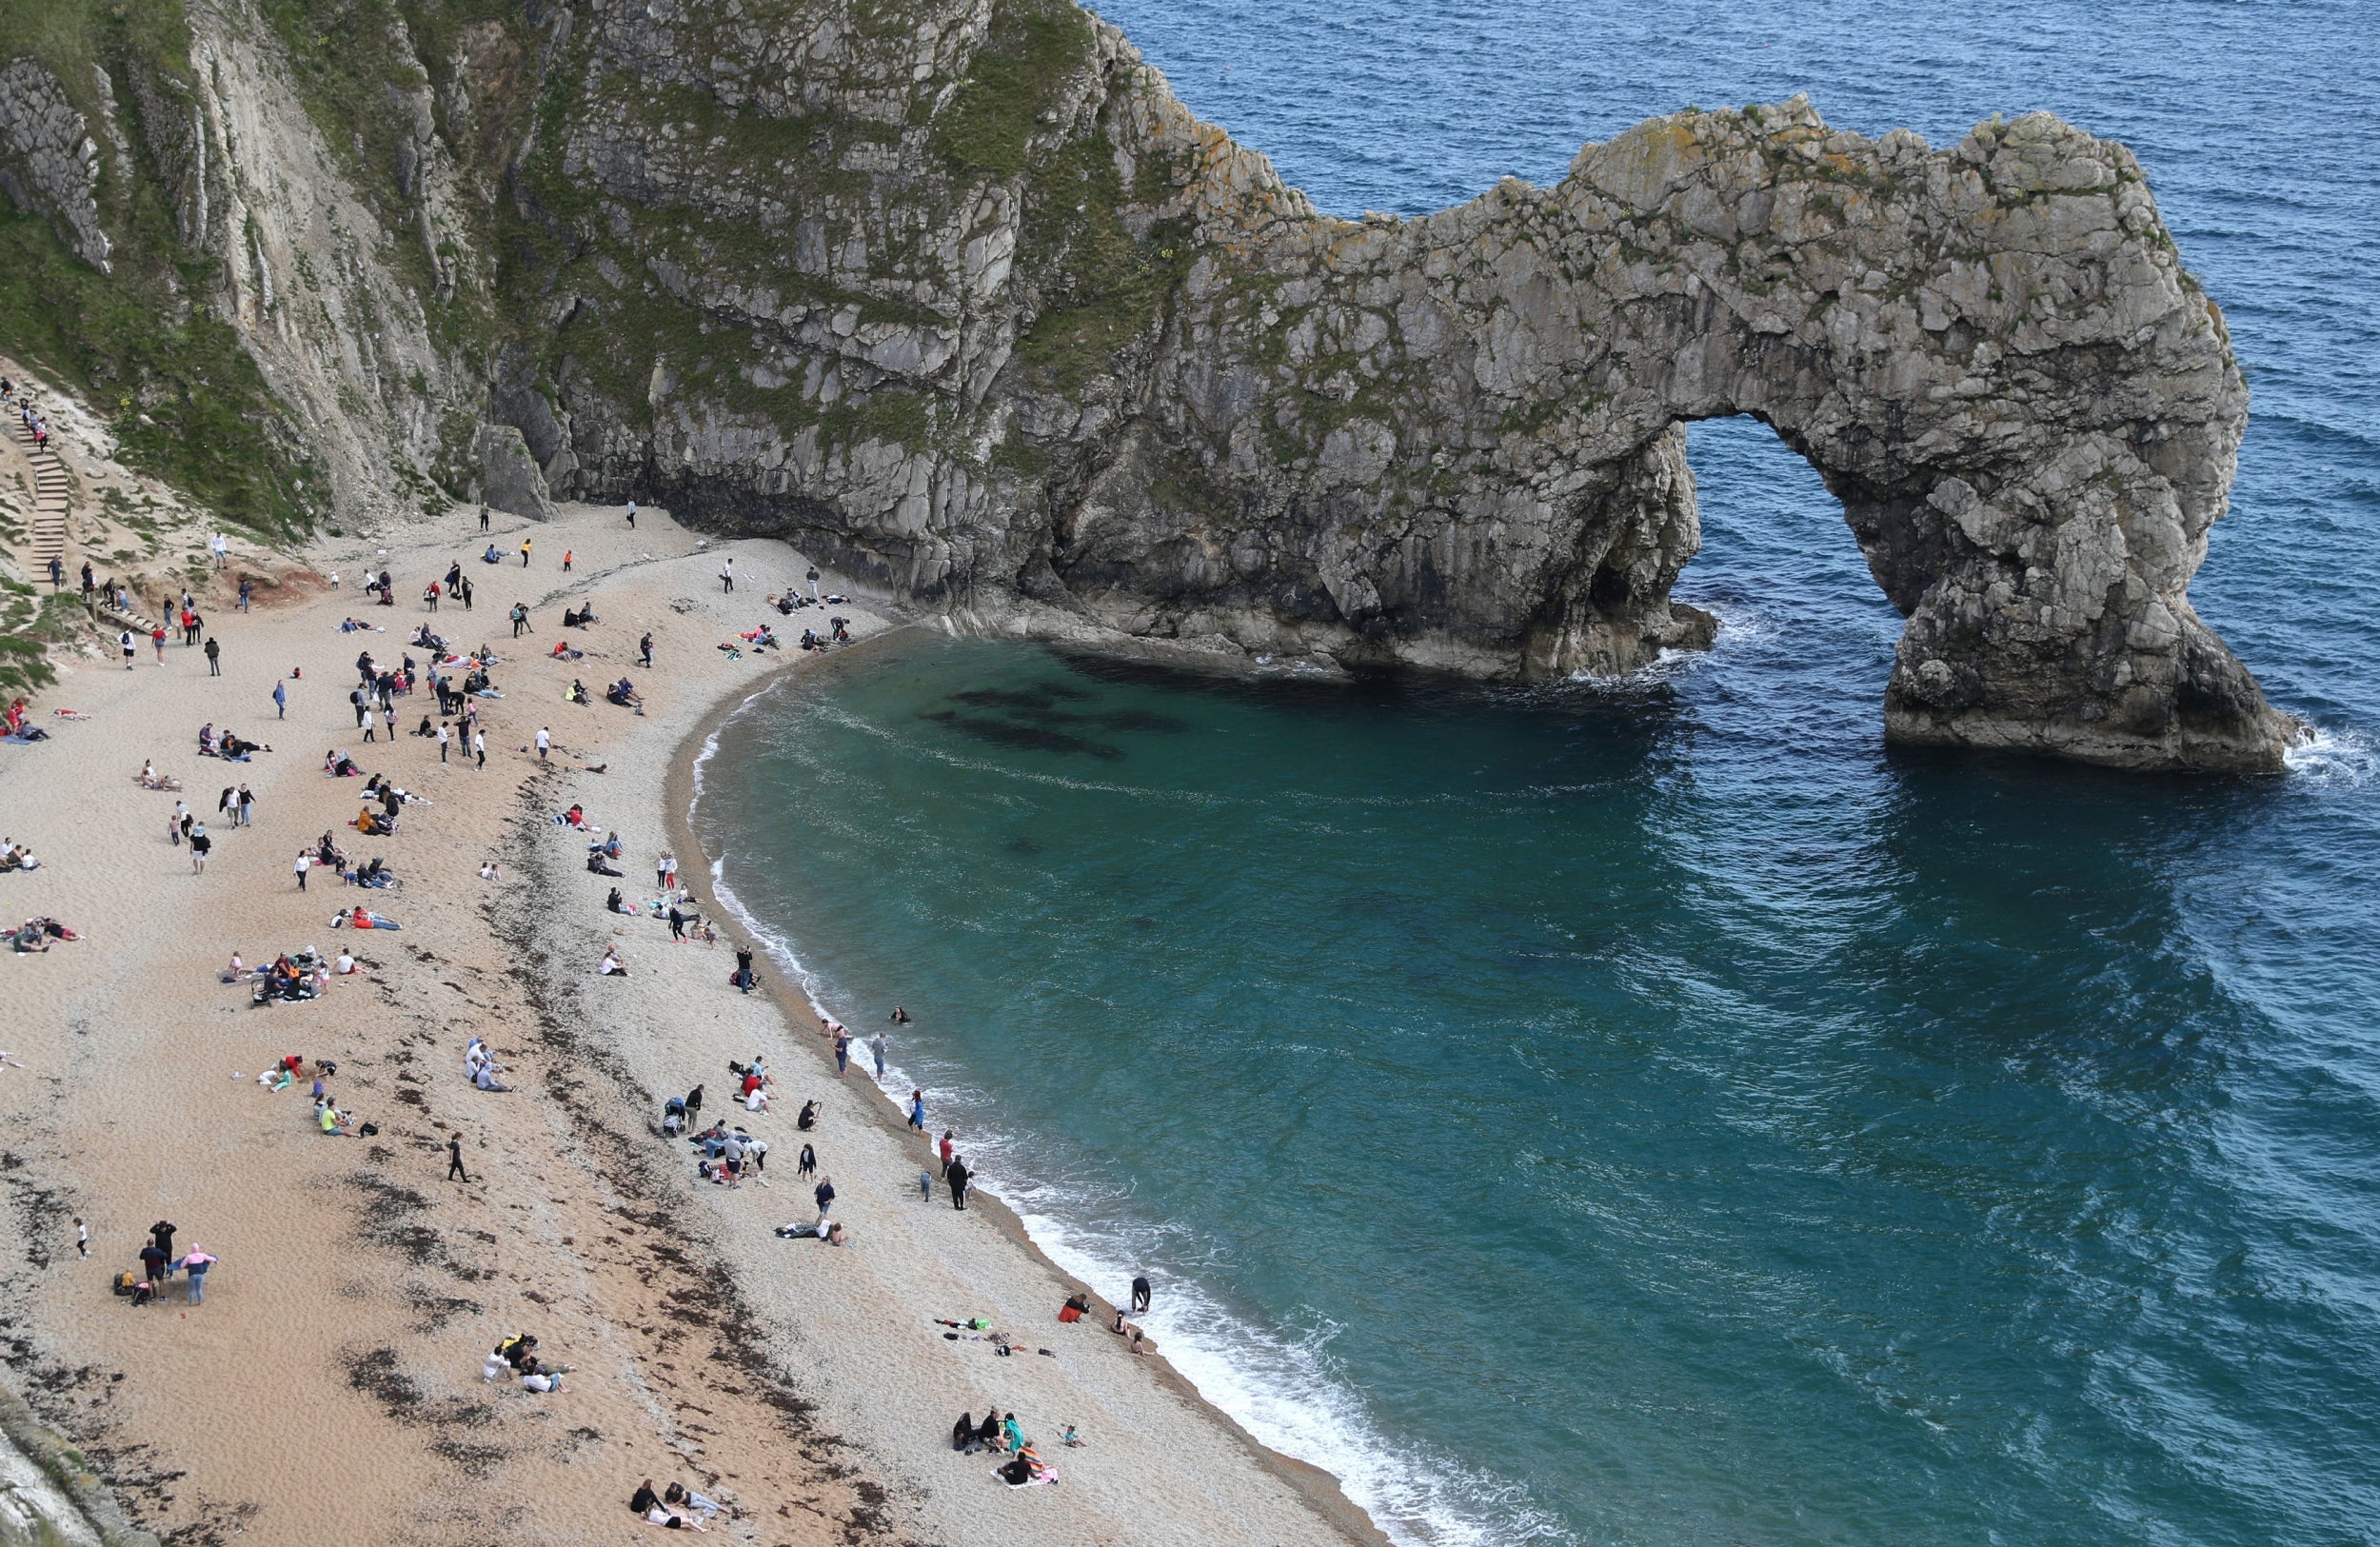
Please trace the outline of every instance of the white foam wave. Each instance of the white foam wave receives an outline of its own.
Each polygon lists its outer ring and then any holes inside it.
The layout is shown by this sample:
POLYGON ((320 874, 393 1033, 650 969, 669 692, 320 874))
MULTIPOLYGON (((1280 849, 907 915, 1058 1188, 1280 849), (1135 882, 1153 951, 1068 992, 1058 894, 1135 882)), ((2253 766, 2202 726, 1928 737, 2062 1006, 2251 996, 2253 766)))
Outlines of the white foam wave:
POLYGON ((2314 726, 2309 740, 2285 751, 2284 764, 2290 774, 2304 780, 2349 788, 2363 788, 2380 778, 2380 749, 2364 734, 2350 731, 2331 731, 2314 726))
POLYGON ((1719 625, 1711 648, 1703 650, 1684 650, 1663 647, 1652 662, 1616 677, 1578 672, 1566 679, 1570 684, 1618 690, 1639 689, 1674 681, 1681 676, 1714 667, 1727 657, 1764 642, 1773 631, 1770 618, 1755 606, 1732 603, 1722 604, 1705 600, 1691 603, 1716 617, 1719 625))
MULTIPOLYGON (((1323 1318, 1301 1329, 1262 1327, 1221 1303, 1200 1280, 1196 1265, 1205 1254, 1188 1231, 1133 1218, 1128 1195, 1074 1184, 985 1182, 981 1185, 1015 1210, 1031 1239, 1060 1265, 1084 1281, 1121 1286, 1139 1270, 1161 1272, 1165 1291, 1142 1320, 1176 1369, 1207 1399, 1267 1446, 1331 1473, 1398 1547, 1502 1547, 1506 1544, 1574 1543, 1577 1538, 1530 1498, 1524 1486, 1468 1466, 1458 1457, 1380 1427, 1328 1349, 1340 1327, 1323 1318)), ((1022 1178, 1079 1173, 1078 1167, 1044 1164, 1030 1138, 1002 1130, 990 1096, 924 1076, 913 1083, 934 1087, 937 1105, 959 1116, 982 1170, 1022 1178)), ((724 843, 708 867, 714 898, 802 992, 813 1014, 833 1017, 831 986, 802 962, 795 943, 756 919, 726 879, 724 843)), ((719 750, 715 730, 693 761, 693 799, 701 803, 705 764, 719 750)), ((914 1082, 911 1071, 888 1061, 883 1084, 896 1094, 914 1082)))

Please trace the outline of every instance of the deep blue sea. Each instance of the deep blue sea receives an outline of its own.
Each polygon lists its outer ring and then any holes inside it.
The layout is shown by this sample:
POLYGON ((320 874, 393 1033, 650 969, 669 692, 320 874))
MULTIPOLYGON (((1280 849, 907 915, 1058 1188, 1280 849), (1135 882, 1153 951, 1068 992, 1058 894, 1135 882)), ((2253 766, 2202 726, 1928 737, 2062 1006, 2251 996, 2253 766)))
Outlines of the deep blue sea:
POLYGON ((1117 1296, 1134 1267, 1158 1281, 1153 1329, 1200 1387, 1268 1441, 1330 1467, 1402 1542, 2344 1544, 2380 1541, 2380 12, 2350 3, 1445 4, 1126 0, 1108 9, 1195 109, 1262 149, 1327 210, 1428 210, 1513 174, 1551 183, 1578 148, 1656 111, 1810 94, 1833 124, 1953 140, 1979 117, 2046 108, 2137 149, 2187 259, 2225 308, 2255 401, 2234 500, 2192 592, 2201 614, 2322 738, 2286 776, 2252 781, 2126 776, 2048 763, 1887 751, 1878 708, 1897 626, 1818 479, 1755 424, 1696 426, 1706 546, 1678 589, 1725 620, 1717 648, 1620 684, 1503 691, 1416 681, 1231 680, 914 631, 769 690, 722 731, 697 816, 733 894, 808 971, 820 1001, 864 1026, 901 1002, 918 1018, 893 1052, 1054 1252, 1117 1296))

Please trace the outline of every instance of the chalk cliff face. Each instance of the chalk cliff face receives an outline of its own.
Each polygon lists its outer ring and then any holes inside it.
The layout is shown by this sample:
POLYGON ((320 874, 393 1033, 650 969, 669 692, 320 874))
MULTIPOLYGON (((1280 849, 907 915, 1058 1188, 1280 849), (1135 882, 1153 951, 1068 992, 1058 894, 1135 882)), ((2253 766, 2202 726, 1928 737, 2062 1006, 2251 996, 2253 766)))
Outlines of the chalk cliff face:
MULTIPOLYGON (((384 303, 417 401, 387 419, 390 458, 531 511, 548 498, 658 501, 723 531, 779 533, 975 630, 1412 664, 1497 677, 1621 671, 1711 637, 1712 620, 1669 599, 1699 539, 1682 425, 1737 412, 1761 417, 1821 472, 1906 627, 1884 708, 1894 740, 2037 749, 2137 766, 2274 767, 2291 730, 2186 597, 2230 487, 2248 399, 2217 310, 2185 272, 2132 155, 2044 115, 1981 125, 1954 148, 1829 131, 1806 102, 1657 119, 1581 153, 1556 188, 1505 184, 1423 220, 1323 218, 1259 156, 1195 120, 1116 30, 1060 0, 746 0, 736 6, 577 0, 474 21, 472 6, 415 0, 393 37, 388 188, 364 189, 385 234, 436 257, 414 284, 422 320, 384 303)), ((235 10, 191 11, 209 79, 270 83, 272 45, 235 10)), ((335 352, 291 355, 282 371, 310 384, 348 368, 335 352)), ((379 297, 402 269, 367 247, 354 285, 379 297)))

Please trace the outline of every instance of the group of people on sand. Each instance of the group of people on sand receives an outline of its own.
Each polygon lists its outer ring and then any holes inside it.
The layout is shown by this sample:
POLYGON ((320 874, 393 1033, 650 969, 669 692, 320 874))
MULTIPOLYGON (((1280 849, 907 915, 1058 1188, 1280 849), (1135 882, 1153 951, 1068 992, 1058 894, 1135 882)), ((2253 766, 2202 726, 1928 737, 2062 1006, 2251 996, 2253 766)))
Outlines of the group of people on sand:
POLYGON ((33 870, 40 868, 41 861, 34 856, 30 846, 17 843, 12 838, 0 838, 0 873, 33 870))
POLYGON ((514 1087, 502 1081, 501 1075, 506 1071, 483 1039, 473 1036, 466 1047, 464 1071, 470 1083, 479 1090, 493 1093, 510 1093, 514 1087))
MULTIPOLYGON (((137 1254, 142 1267, 137 1275, 128 1270, 116 1274, 115 1293, 128 1298, 133 1307, 153 1303, 177 1272, 185 1275, 188 1305, 203 1305, 206 1279, 219 1259, 193 1242, 178 1257, 174 1253, 174 1242, 179 1227, 162 1219, 150 1227, 149 1239, 137 1254)), ((78 1252, 88 1257, 88 1230, 80 1217, 76 1218, 78 1252)))
POLYGON ((629 1499, 630 1511, 647 1522, 672 1529, 708 1530, 710 1520, 724 1512, 724 1505, 674 1481, 656 1494, 653 1478, 645 1479, 629 1499))
POLYGON ((524 1389, 542 1395, 559 1393, 564 1389, 562 1381, 571 1367, 545 1361, 538 1352, 539 1340, 534 1335, 521 1334, 499 1341, 483 1362, 483 1382, 492 1383, 509 1374, 515 1376, 524 1389))

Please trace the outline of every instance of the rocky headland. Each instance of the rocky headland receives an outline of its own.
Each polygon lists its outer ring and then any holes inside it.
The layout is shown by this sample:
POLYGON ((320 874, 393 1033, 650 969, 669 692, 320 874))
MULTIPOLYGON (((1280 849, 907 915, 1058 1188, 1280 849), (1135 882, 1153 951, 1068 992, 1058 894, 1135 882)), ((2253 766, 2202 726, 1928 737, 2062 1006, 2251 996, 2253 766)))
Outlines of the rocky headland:
POLYGON ((559 500, 654 502, 718 534, 782 536, 965 630, 1521 677, 1619 672, 1710 639, 1714 621, 1670 597, 1699 539, 1685 423, 1754 414, 1820 471, 1905 627, 1883 709, 1894 741, 2033 749, 2136 767, 2275 768, 2293 731, 2187 598, 2231 483, 2248 401, 2218 308, 2188 274, 2132 152, 2045 115, 1984 122, 1954 147, 1830 130, 1807 101, 1675 114, 1584 149, 1552 188, 1513 180, 1425 219, 1325 217, 1255 152, 1196 119, 1117 30, 1064 0, 402 0, 378 7, 199 0, 82 12, 78 2, 0 65, 0 181, 18 211, 1 230, 45 289, 0 306, 0 327, 122 408, 121 431, 247 520, 368 524, 392 508, 465 497, 541 517, 559 500), (171 322, 169 343, 45 340, 39 307, 98 294, 171 322), (203 414, 231 417, 257 454, 230 469, 189 448, 203 414))

